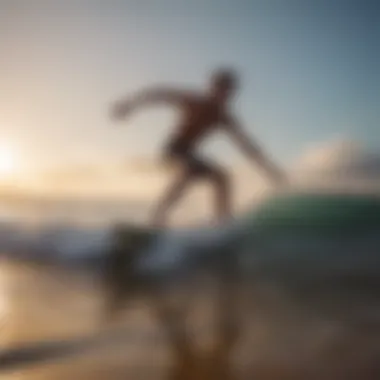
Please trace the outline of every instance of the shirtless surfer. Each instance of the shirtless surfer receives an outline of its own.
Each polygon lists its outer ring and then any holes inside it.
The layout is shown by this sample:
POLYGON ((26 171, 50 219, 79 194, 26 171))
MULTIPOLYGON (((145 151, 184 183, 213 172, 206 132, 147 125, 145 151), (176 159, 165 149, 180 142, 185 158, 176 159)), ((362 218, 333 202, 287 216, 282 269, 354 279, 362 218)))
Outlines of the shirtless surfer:
POLYGON ((163 226, 168 211, 180 197, 188 185, 194 180, 203 179, 208 180, 214 185, 217 217, 220 222, 231 215, 231 197, 230 180, 227 172, 221 167, 202 158, 196 153, 196 149, 204 138, 211 133, 220 130, 226 132, 247 155, 266 172, 269 177, 277 184, 282 184, 286 176, 264 154, 259 146, 248 138, 242 129, 238 121, 231 113, 229 109, 229 104, 238 87, 238 76, 233 70, 227 69, 215 71, 211 78, 208 91, 204 93, 196 93, 168 88, 154 88, 141 92, 130 98, 117 102, 112 109, 112 116, 117 120, 123 119, 140 107, 161 103, 177 106, 181 112, 181 116, 174 134, 170 136, 169 140, 164 148, 164 158, 181 165, 181 173, 159 203, 155 211, 153 222, 155 226, 163 226))

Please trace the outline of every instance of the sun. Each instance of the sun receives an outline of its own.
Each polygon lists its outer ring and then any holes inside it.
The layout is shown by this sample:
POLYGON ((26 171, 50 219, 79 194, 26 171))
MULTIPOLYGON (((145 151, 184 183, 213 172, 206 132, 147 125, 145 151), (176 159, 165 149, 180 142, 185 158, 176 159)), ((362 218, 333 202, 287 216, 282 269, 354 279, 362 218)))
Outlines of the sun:
POLYGON ((7 176, 13 173, 16 169, 16 161, 14 151, 9 147, 5 145, 0 145, 0 176, 2 177, 7 176))

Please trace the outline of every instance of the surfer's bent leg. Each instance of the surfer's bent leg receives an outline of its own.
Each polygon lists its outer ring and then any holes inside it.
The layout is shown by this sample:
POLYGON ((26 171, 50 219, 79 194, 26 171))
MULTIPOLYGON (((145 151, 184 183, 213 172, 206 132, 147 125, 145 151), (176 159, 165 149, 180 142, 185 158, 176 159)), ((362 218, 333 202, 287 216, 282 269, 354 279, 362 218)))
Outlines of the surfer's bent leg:
POLYGON ((230 187, 230 181, 227 173, 225 173, 223 169, 213 168, 213 170, 210 174, 210 180, 214 182, 215 186, 216 193, 215 198, 216 205, 215 205, 217 216, 219 221, 223 221, 230 216, 231 212, 230 187))
POLYGON ((177 178, 175 180, 173 184, 168 188, 163 197, 159 202, 153 217, 153 224, 157 227, 164 227, 166 220, 166 216, 169 210, 179 199, 182 195, 189 184, 193 179, 193 173, 194 171, 191 166, 191 159, 188 153, 188 149, 175 141, 169 144, 165 149, 164 158, 165 160, 179 164, 181 171, 177 178))
POLYGON ((153 220, 153 225, 157 227, 162 227, 165 225, 167 213, 172 206, 177 202, 192 179, 191 173, 184 167, 181 174, 179 176, 171 186, 165 193, 163 197, 159 202, 157 207, 154 213, 153 220))
POLYGON ((176 161, 180 165, 182 170, 180 175, 166 192, 156 208, 153 218, 153 224, 158 227, 162 227, 165 223, 166 215, 169 210, 180 197, 191 182, 198 179, 203 179, 210 180, 214 185, 216 193, 215 196, 215 205, 217 217, 219 222, 230 216, 231 211, 230 200, 230 182, 227 173, 222 169, 215 165, 206 162, 195 155, 190 151, 179 146, 169 146, 169 148, 166 153, 166 158, 172 161, 176 161))
POLYGON ((207 162, 192 155, 190 164, 192 175, 192 177, 200 178, 208 180, 214 185, 215 191, 215 209, 217 218, 220 223, 230 216, 231 212, 230 189, 230 181, 227 173, 221 168, 216 165, 207 162))

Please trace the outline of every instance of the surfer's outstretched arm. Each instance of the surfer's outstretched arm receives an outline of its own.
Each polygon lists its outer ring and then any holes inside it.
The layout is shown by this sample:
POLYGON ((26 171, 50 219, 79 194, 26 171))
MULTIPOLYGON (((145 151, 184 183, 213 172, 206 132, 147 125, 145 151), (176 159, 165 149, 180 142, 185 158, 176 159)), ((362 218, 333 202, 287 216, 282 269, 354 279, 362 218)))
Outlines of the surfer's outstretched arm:
POLYGON ((121 119, 127 116, 127 114, 134 111, 139 108, 143 106, 149 106, 155 104, 160 104, 160 103, 173 105, 178 106, 183 106, 190 99, 190 95, 183 91, 167 88, 161 87, 157 87, 142 91, 128 98, 120 100, 113 105, 112 112, 112 116, 117 119, 121 119))
POLYGON ((284 173, 266 156, 259 145, 254 141, 248 137, 241 127, 239 122, 235 119, 231 117, 228 117, 224 125, 226 130, 235 142, 245 154, 246 154, 267 173, 272 180, 277 183, 283 184, 286 178, 284 173))

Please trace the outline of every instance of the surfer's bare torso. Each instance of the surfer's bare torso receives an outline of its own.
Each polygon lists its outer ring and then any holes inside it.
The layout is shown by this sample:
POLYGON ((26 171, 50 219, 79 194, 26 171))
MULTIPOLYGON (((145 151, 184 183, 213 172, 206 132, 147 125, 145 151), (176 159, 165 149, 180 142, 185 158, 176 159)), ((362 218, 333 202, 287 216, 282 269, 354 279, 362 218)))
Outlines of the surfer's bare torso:
POLYGON ((167 149, 173 149, 188 153, 192 152, 208 135, 227 123, 229 118, 224 107, 206 96, 193 94, 190 95, 186 94, 180 100, 180 116, 173 134, 169 138, 167 145, 167 149))

